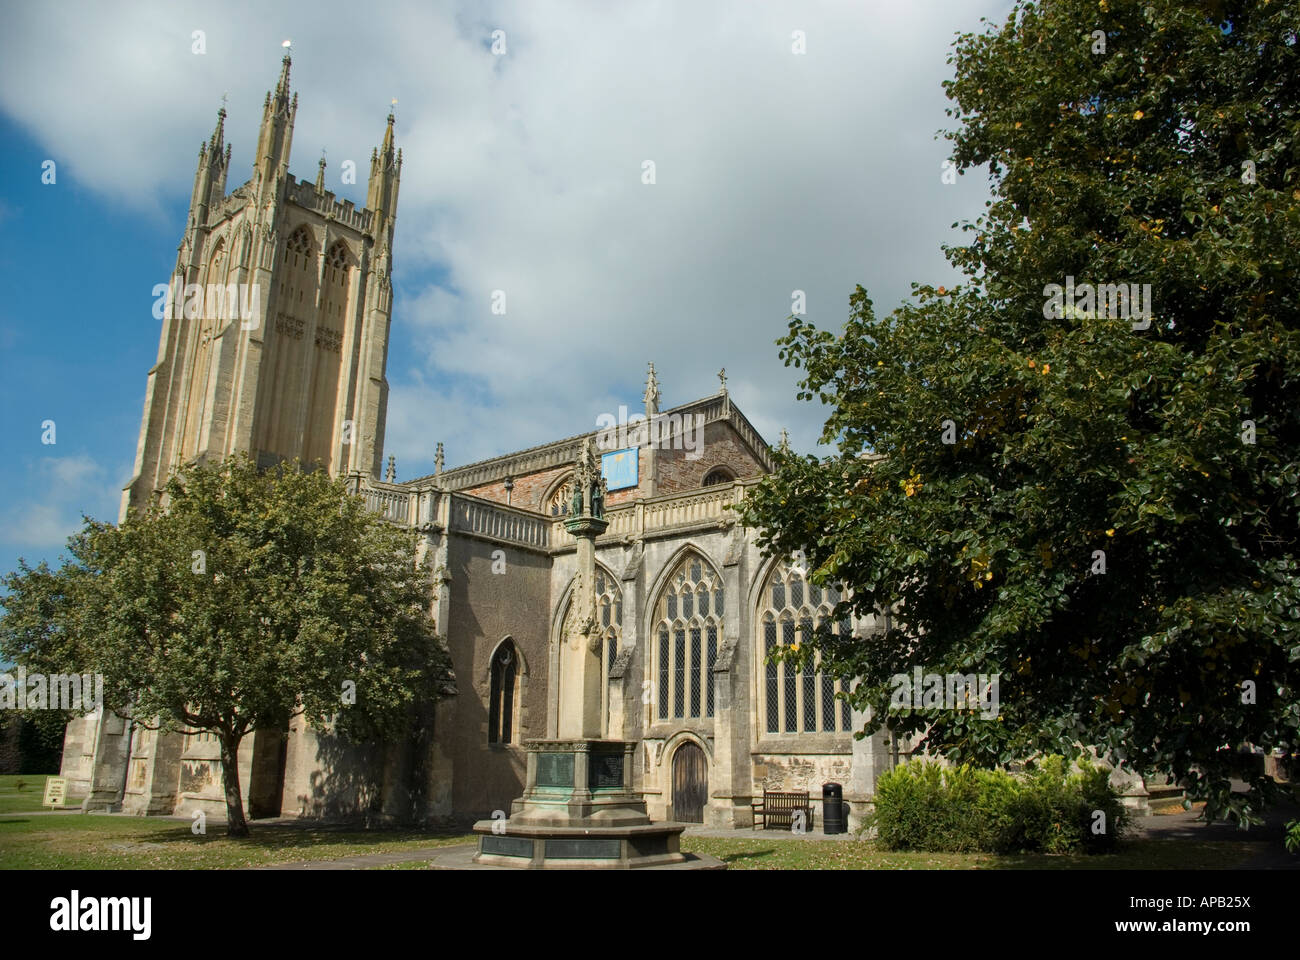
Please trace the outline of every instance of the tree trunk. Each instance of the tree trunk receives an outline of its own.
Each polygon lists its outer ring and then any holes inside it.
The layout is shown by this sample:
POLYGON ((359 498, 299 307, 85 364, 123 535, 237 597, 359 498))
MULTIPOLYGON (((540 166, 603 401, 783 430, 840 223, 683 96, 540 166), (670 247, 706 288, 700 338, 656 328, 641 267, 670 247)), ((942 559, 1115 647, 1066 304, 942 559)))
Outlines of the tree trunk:
POLYGON ((238 768, 238 750, 240 739, 218 733, 221 749, 224 788, 227 808, 227 836, 249 836, 249 829, 244 815, 238 768))

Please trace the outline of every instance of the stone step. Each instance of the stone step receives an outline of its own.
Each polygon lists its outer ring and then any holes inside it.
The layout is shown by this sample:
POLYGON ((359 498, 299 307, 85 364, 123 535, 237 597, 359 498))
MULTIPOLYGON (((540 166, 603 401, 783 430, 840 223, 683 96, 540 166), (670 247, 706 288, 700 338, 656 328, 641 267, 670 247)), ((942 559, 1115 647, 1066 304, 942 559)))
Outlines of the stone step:
POLYGON ((1175 798, 1181 801, 1184 791, 1182 787, 1175 785, 1148 785, 1148 802, 1151 803, 1168 799, 1175 798))
POLYGON ((1152 813, 1183 809, 1184 798, 1180 795, 1178 796, 1170 796, 1158 799, 1153 798, 1148 801, 1148 807, 1152 813))

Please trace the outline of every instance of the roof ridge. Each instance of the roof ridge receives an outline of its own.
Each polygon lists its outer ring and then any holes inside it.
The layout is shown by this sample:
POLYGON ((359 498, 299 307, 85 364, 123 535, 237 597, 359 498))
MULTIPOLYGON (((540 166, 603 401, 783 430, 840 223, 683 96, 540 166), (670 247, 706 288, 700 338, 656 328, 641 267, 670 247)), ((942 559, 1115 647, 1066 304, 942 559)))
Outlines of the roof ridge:
MULTIPOLYGON (((587 437, 597 435, 609 429, 608 427, 595 427, 590 430, 564 438, 471 462, 449 469, 444 469, 441 474, 434 473, 415 478, 404 483, 412 484, 471 470, 511 458, 573 443, 587 437)), ((658 412, 655 416, 662 418, 722 397, 723 393, 717 393, 658 412)), ((731 405, 732 410, 739 413, 733 398, 731 405)))

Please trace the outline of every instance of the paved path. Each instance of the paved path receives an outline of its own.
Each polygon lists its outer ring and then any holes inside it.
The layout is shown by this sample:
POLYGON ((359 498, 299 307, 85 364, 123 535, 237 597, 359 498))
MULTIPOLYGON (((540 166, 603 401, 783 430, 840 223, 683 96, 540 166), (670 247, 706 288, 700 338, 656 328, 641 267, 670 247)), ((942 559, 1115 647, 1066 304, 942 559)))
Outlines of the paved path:
POLYGON ((54 809, 34 811, 13 811, 0 813, 0 817, 18 817, 41 816, 56 816, 76 814, 82 814, 81 810, 77 808, 70 809, 54 809))
POLYGON ((1264 816, 1265 824, 1242 831, 1235 825, 1225 822, 1204 823, 1200 818, 1200 809, 1140 818, 1136 821, 1137 829, 1134 835, 1155 839, 1195 839, 1220 841, 1228 843, 1245 841, 1258 847, 1258 851, 1236 869, 1300 869, 1300 856, 1288 853, 1283 844, 1285 823, 1300 816, 1300 807, 1287 803, 1269 810, 1264 816))

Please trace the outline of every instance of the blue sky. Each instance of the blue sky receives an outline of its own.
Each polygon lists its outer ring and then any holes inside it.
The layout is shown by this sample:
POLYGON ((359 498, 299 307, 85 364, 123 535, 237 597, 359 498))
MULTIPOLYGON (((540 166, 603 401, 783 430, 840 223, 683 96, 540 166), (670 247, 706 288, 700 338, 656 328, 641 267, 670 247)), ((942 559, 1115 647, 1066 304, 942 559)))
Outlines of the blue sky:
POLYGON ((366 163, 394 97, 404 164, 395 243, 396 279, 387 446, 403 479, 431 472, 435 444, 442 439, 451 466, 593 429, 599 414, 640 404, 646 361, 654 359, 669 406, 715 392, 721 365, 737 403, 771 441, 786 426, 797 449, 813 450, 822 417, 814 406, 794 402, 796 373, 781 366, 773 342, 785 329, 793 289, 806 290, 811 318, 826 327, 843 323, 852 286, 860 281, 883 312, 907 295, 910 282, 952 282, 939 245, 960 239, 950 224, 978 215, 988 194, 980 176, 942 185, 945 59, 954 33, 1006 15, 1005 0, 915 0, 909 3, 536 3, 392 4, 365 8, 331 1, 308 4, 145 2, 128 6, 11 4, 0 40, 0 248, 7 294, 0 303, 0 382, 6 426, 0 448, 0 570, 57 556, 83 513, 113 521, 133 464, 147 371, 157 356, 159 324, 152 316, 152 286, 168 279, 185 219, 198 144, 210 135, 223 94, 228 97, 227 139, 234 145, 230 189, 248 177, 263 95, 275 83, 283 39, 293 39, 293 88, 300 94, 291 172, 312 179, 323 147, 331 190, 363 205, 366 163), (356 159, 362 183, 344 186, 337 175, 344 159, 356 159), (489 312, 493 289, 507 290, 507 316, 489 312), (493 29, 505 30, 506 54, 490 52, 493 29), (656 184, 640 182, 645 159, 656 162, 656 184), (45 160, 57 163, 57 183, 41 184, 45 160), (45 420, 56 423, 56 444, 41 443, 45 420), (794 30, 804 31, 807 53, 792 53, 794 30), (203 30, 204 51, 194 53, 193 31, 203 30))

